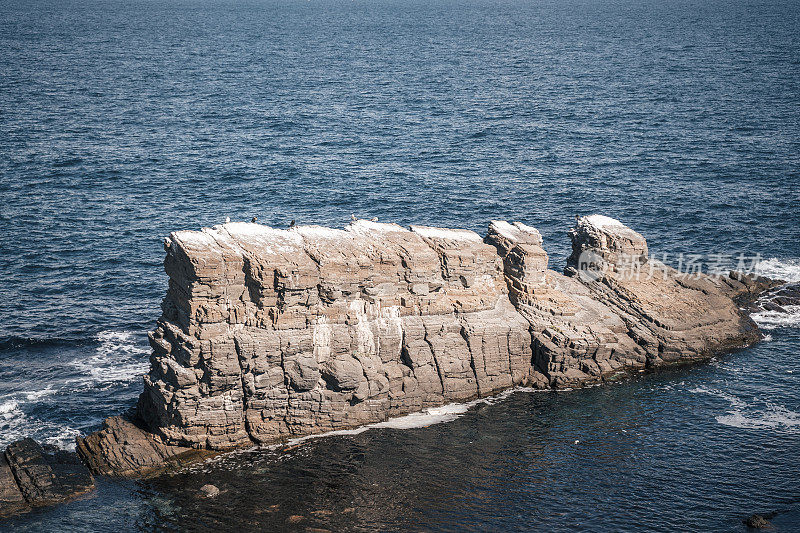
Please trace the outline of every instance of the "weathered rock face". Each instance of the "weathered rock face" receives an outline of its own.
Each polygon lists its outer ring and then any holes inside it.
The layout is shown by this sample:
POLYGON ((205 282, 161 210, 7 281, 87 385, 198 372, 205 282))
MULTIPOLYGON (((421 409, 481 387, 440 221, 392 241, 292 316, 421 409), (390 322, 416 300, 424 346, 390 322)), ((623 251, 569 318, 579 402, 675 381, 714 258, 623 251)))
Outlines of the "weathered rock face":
POLYGON ((569 235, 572 241, 573 253, 568 259, 568 266, 577 267, 580 261, 589 259, 592 266, 602 265, 618 268, 623 265, 645 263, 648 259, 648 247, 646 241, 641 235, 614 219, 600 215, 593 215, 578 219, 576 225, 570 230, 569 235))
POLYGON ((465 400, 520 384, 545 381, 532 370, 529 326, 508 301, 501 262, 495 250, 473 232, 423 227, 402 228, 396 225, 358 221, 343 231, 311 226, 284 231, 253 224, 230 224, 198 232, 176 232, 169 237, 166 266, 170 282, 163 315, 151 337, 154 350, 153 363, 139 406, 140 415, 169 442, 216 449, 366 424, 451 401, 465 400))
POLYGON ((23 439, 8 446, 4 455, 0 456, 0 517, 5 516, 32 508, 68 501, 93 490, 94 481, 89 471, 81 462, 76 454, 56 449, 47 450, 31 439, 23 439))
MULTIPOLYGON (((591 289, 577 277, 569 277, 546 269, 547 257, 541 246, 541 239, 535 230, 516 224, 517 232, 512 232, 501 222, 492 222, 486 241, 496 243, 498 252, 503 258, 511 296, 519 312, 530 325, 533 341, 533 365, 548 378, 550 385, 558 387, 576 386, 598 380, 619 370, 644 368, 646 361, 644 352, 629 335, 625 320, 601 301, 597 300, 591 289)), ((573 233, 573 240, 576 246, 584 246, 573 233)))
POLYGON ((104 420, 103 429, 77 441, 77 451, 92 471, 98 474, 126 477, 137 477, 159 473, 170 467, 176 467, 212 455, 206 450, 165 444, 153 433, 142 428, 140 420, 125 416, 114 416, 104 420))
POLYGON ((740 311, 734 299, 760 290, 752 279, 688 277, 648 257, 645 238, 611 218, 595 216, 582 218, 571 232, 573 252, 564 275, 548 269, 539 231, 520 223, 492 222, 485 240, 472 231, 354 221, 345 231, 308 225, 281 231, 256 224, 230 223, 205 230, 173 232, 166 241, 165 267, 170 279, 161 317, 150 338, 154 353, 137 410, 138 424, 118 418, 109 419, 101 431, 79 441, 78 450, 96 472, 133 476, 183 456, 191 448, 223 449, 362 425, 449 402, 490 395, 513 386, 553 387, 578 386, 613 378, 625 372, 704 358, 714 351, 748 344, 758 339, 757 327, 740 311))
POLYGON ((605 217, 584 217, 572 232, 573 250, 565 273, 580 281, 594 301, 604 306, 624 324, 622 350, 612 346, 617 358, 628 368, 651 367, 706 358, 714 352, 747 345, 757 341, 760 335, 754 323, 742 313, 733 298, 738 293, 731 286, 720 279, 699 274, 688 275, 647 257, 647 244, 642 236, 617 222, 605 217), (605 262, 601 270, 581 268, 584 257, 602 257, 605 262))
POLYGON ((0 518, 15 513, 26 510, 29 507, 15 479, 12 471, 4 454, 0 454, 0 518))

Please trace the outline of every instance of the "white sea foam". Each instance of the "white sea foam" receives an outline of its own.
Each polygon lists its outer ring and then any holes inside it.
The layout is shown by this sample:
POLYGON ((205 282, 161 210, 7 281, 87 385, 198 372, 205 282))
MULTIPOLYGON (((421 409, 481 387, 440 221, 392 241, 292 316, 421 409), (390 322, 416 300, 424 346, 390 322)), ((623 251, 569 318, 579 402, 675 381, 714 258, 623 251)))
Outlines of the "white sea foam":
POLYGON ((37 413, 43 411, 42 406, 54 401, 50 396, 58 394, 77 394, 92 388, 106 389, 121 383, 128 383, 138 379, 146 372, 149 366, 149 349, 141 337, 129 331, 103 331, 96 336, 98 344, 94 351, 83 354, 66 363, 68 368, 62 368, 66 376, 58 375, 48 376, 50 383, 31 382, 27 384, 25 389, 0 397, 0 449, 16 440, 27 437, 33 437, 39 441, 56 445, 65 449, 74 449, 74 440, 79 433, 78 429, 62 423, 40 418, 37 413))
POLYGON ((18 402, 14 400, 7 400, 0 404, 0 418, 4 419, 8 419, 14 415, 14 413, 18 411, 18 402))
POLYGON ((19 402, 13 399, 4 399, 0 405, 0 448, 3 448, 12 442, 29 435, 26 434, 27 419, 23 411, 20 409, 19 402))
POLYGON ((747 406, 746 402, 731 394, 716 389, 699 386, 689 390, 689 392, 699 394, 706 394, 716 396, 729 402, 731 406, 737 409, 745 409, 747 406))
MULTIPOLYGON (((519 392, 554 392, 548 389, 537 389, 526 387, 517 387, 505 391, 496 396, 479 399, 464 403, 454 403, 438 407, 429 408, 421 412, 409 414, 382 422, 367 425, 351 429, 334 431, 295 438, 285 443, 262 446, 257 446, 247 449, 239 450, 220 455, 191 467, 188 471, 197 472, 208 472, 207 464, 224 464, 237 457, 264 450, 277 450, 287 447, 294 447, 311 440, 334 436, 346 436, 357 435, 373 429, 390 429, 403 430, 426 427, 443 423, 452 422, 467 413, 472 408, 481 404, 489 405, 502 401, 512 394, 519 392)), ((572 389, 561 389, 557 392, 564 392, 572 389)))
POLYGON ((402 416, 382 422, 367 425, 352 429, 340 430, 314 435, 308 435, 291 440, 284 445, 275 445, 267 447, 273 449, 288 445, 296 445, 312 439, 341 435, 356 435, 372 429, 393 429, 402 430, 427 427, 433 425, 450 422, 459 418, 476 406, 482 404, 491 405, 505 399, 512 394, 519 392, 541 392, 541 390, 527 387, 517 387, 508 390, 496 396, 478 399, 464 403, 453 403, 437 407, 428 408, 423 411, 402 416))
MULTIPOLYGON (((784 280, 791 283, 800 282, 800 259, 783 259, 771 258, 762 261, 757 264, 754 270, 756 274, 770 278, 784 280)), ((782 308, 787 312, 771 310, 758 311, 749 316, 763 329, 774 329, 784 327, 790 327, 795 328, 800 327, 800 305, 786 305, 782 308)), ((762 298, 768 300, 770 297, 766 296, 762 298)))
POLYGON ((773 311, 760 311, 749 315, 761 328, 770 330, 782 327, 791 327, 795 328, 800 327, 800 305, 787 305, 783 307, 787 312, 773 311))
POLYGON ((62 449, 71 450, 75 450, 75 442, 76 438, 81 432, 74 428, 67 426, 63 426, 59 427, 54 427, 48 430, 49 436, 45 437, 44 442, 48 444, 54 445, 62 449))
POLYGON ((97 339, 100 343, 92 356, 75 360, 71 363, 83 376, 68 382, 77 385, 107 387, 117 383, 129 382, 138 379, 146 373, 149 367, 149 360, 145 356, 149 354, 149 348, 136 342, 136 338, 132 331, 105 331, 97 334, 97 339))
POLYGON ((789 282, 800 282, 800 259, 785 259, 771 258, 758 262, 754 269, 754 273, 769 278, 783 280, 789 282))
MULTIPOLYGON (((73 450, 75 446, 75 437, 79 434, 78 430, 67 426, 63 426, 51 421, 45 421, 26 415, 22 408, 25 402, 18 399, 6 397, 0 400, 0 449, 4 449, 9 444, 17 440, 32 436, 47 443, 55 445, 63 449, 73 450)), ((26 397, 24 392, 13 395, 19 398, 26 397)))
POLYGON ((56 393, 58 391, 51 386, 53 385, 48 385, 43 389, 32 391, 28 391, 23 393, 26 400, 31 401, 36 401, 56 393))
POLYGON ((776 429, 792 433, 800 432, 800 414, 789 410, 782 406, 769 406, 766 411, 753 415, 748 415, 740 411, 734 410, 728 412, 728 414, 715 417, 716 421, 723 425, 740 428, 755 429, 776 429))
POLYGON ((760 409, 731 394, 716 389, 699 386, 688 391, 692 393, 701 393, 716 396, 729 402, 730 406, 724 415, 718 415, 714 417, 718 423, 731 427, 751 429, 772 429, 792 433, 800 432, 800 414, 787 409, 783 406, 766 403, 765 408, 760 409))

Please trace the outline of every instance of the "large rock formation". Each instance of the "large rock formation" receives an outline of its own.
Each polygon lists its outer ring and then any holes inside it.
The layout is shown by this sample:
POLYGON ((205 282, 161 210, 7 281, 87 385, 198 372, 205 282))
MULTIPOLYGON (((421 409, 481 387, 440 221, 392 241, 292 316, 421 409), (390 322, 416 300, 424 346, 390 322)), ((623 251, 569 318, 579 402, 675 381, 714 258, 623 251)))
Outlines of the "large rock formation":
POLYGON ((157 329, 152 333, 153 363, 138 410, 143 420, 169 443, 217 449, 366 424, 448 402, 466 400, 521 384, 547 383, 531 365, 530 325, 517 313, 507 297, 501 260, 494 249, 473 232, 357 221, 344 231, 312 226, 280 231, 254 224, 229 224, 199 232, 176 232, 168 238, 166 267, 171 282, 157 329))
POLYGON ((486 238, 470 231, 356 221, 343 230, 308 225, 280 231, 257 224, 231 223, 200 231, 175 231, 165 242, 169 286, 157 327, 149 337, 154 353, 135 417, 109 419, 99 432, 79 440, 78 451, 96 473, 138 475, 181 460, 192 449, 221 450, 362 425, 450 402, 490 395, 513 386, 573 387, 619 377, 625 372, 702 359, 716 351, 746 345, 759 339, 759 331, 734 300, 763 291, 765 284, 752 278, 688 276, 649 258, 644 237, 607 216, 581 218, 570 234, 574 250, 564 274, 550 270, 539 231, 519 223, 491 222, 486 238))

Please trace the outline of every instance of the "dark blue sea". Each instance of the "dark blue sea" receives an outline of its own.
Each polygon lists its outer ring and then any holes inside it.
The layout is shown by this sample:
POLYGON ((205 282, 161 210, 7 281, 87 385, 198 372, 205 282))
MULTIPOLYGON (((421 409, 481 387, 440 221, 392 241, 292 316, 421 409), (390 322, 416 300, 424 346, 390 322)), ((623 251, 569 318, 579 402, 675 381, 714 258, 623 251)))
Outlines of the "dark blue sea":
MULTIPOLYGON (((0 5, 0 446, 27 435, 65 448, 135 402, 148 362, 147 330, 153 329, 167 285, 161 240, 171 231, 252 218, 282 228, 292 221, 343 227, 352 215, 395 222, 460 227, 483 232, 491 219, 518 220, 540 229, 554 269, 564 268, 573 216, 597 213, 617 218, 645 235, 653 252, 675 264, 683 253, 759 256, 761 273, 800 281, 800 3, 790 0, 368 0, 93 0, 1 0, 0 5)), ((399 422, 392 427, 310 440, 292 449, 239 453, 172 478, 146 483, 101 480, 93 497, 0 522, 0 531, 239 531, 320 528, 332 531, 745 531, 741 519, 752 513, 781 512, 772 519, 778 531, 800 531, 800 315, 760 320, 767 338, 759 344, 705 364, 585 390, 546 392, 519 391, 490 401, 428 413, 437 424, 421 427, 399 422), (224 491, 216 500, 197 500, 196 490, 209 481, 224 491)))

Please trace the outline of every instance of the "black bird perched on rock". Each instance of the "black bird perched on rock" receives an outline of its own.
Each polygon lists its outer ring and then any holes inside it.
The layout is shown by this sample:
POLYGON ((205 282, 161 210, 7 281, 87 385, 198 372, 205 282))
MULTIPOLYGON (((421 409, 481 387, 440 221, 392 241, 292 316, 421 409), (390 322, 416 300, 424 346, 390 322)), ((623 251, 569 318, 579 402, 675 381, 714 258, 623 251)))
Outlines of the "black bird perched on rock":
POLYGON ((254 216, 253 218, 252 216, 251 223, 255 223, 256 222, 258 217, 256 216, 254 216))
POLYGON ((290 223, 289 228, 291 228, 295 227, 295 220, 292 220, 290 223))

